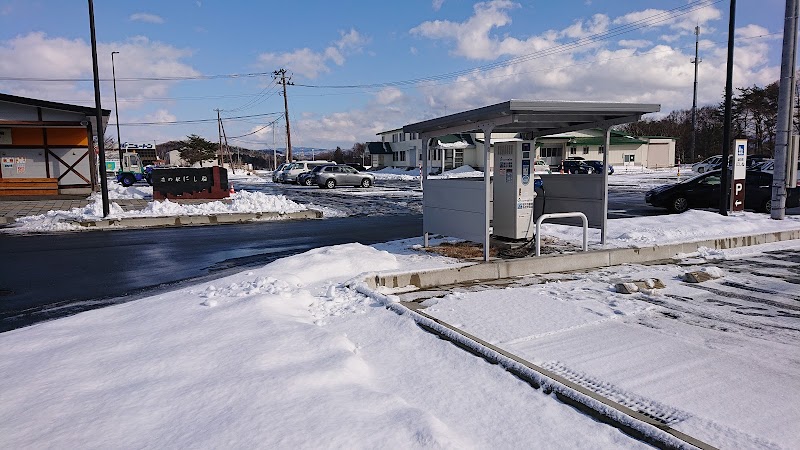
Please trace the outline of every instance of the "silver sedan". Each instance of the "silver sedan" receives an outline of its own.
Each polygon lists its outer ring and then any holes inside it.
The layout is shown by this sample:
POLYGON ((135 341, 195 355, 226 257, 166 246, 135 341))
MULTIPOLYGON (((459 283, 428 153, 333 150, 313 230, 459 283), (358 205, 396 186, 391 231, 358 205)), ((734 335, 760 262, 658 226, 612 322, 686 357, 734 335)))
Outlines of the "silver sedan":
POLYGON ((321 188, 333 189, 337 186, 359 186, 364 188, 368 188, 374 185, 375 178, 373 174, 360 172, 351 167, 343 165, 338 165, 334 166, 326 166, 319 171, 315 176, 314 181, 321 188))

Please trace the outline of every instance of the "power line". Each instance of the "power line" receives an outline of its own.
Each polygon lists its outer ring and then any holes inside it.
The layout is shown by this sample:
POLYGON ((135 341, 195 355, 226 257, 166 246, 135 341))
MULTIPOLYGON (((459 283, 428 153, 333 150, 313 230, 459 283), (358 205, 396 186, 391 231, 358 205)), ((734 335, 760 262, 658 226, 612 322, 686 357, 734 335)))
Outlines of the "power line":
MULTIPOLYGON (((267 76, 271 76, 272 72, 258 72, 254 73, 232 74, 205 75, 185 76, 142 77, 117 78, 117 81, 175 81, 198 80, 228 79, 235 78, 249 78, 267 76)), ((93 82, 93 78, 47 78, 25 77, 0 77, 1 81, 17 81, 40 82, 93 82)), ((112 79, 102 78, 99 81, 113 81, 112 79)))
MULTIPOLYGON (((138 122, 120 123, 120 126, 130 126, 153 125, 166 125, 183 124, 194 123, 217 122, 217 117, 212 119, 200 119, 176 121, 148 122, 138 122)), ((284 114, 281 112, 274 112, 270 113, 243 116, 239 116, 223 118, 225 120, 242 120, 248 118, 269 116, 279 114, 284 114)))
POLYGON ((279 120, 282 118, 282 115, 277 118, 271 122, 252 132, 243 135, 230 137, 229 139, 238 139, 247 136, 255 134, 262 130, 267 128, 273 125, 279 120))

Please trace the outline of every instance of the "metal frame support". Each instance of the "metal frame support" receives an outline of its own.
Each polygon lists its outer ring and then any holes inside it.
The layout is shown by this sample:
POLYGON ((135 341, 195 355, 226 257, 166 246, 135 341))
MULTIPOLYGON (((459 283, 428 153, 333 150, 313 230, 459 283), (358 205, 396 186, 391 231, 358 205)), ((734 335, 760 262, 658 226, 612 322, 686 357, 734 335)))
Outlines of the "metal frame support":
POLYGON ((603 208, 601 230, 601 245, 606 246, 608 210, 608 157, 610 150, 610 144, 611 128, 609 127, 605 129, 605 137, 603 159, 603 208))
POLYGON ((578 212, 568 212, 564 213, 558 213, 542 214, 537 220, 535 226, 535 256, 540 256, 540 228, 543 221, 547 219, 557 218, 580 217, 583 223, 583 244, 582 248, 584 252, 588 251, 588 220, 585 214, 578 212))
MULTIPOLYGON (((421 177, 421 185, 423 192, 423 205, 424 203, 424 189, 425 183, 427 179, 428 173, 428 142, 430 138, 426 135, 422 135, 422 140, 421 149, 423 157, 421 161, 422 165, 420 177, 421 177)), ((429 233, 424 228, 424 216, 423 219, 423 244, 425 248, 429 247, 429 233)))
POLYGON ((484 181, 485 197, 484 222, 485 232, 483 247, 484 245, 484 261, 488 261, 490 253, 490 212, 492 196, 490 166, 489 168, 491 147, 491 135, 495 125, 494 123, 481 125, 484 136, 484 181))

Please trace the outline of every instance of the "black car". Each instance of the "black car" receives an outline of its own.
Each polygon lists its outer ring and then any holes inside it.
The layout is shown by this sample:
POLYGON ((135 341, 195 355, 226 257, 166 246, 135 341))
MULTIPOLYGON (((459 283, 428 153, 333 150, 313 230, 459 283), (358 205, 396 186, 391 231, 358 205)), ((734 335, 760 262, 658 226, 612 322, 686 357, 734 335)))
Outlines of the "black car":
MULTIPOLYGON (((716 170, 702 174, 679 183, 657 187, 647 192, 645 196, 645 201, 653 206, 666 208, 677 213, 681 213, 691 208, 711 208, 719 206, 721 191, 721 171, 716 170)), ((745 185, 745 208, 757 211, 770 213, 771 208, 771 195, 772 175, 765 172, 750 170, 746 172, 745 185)), ((787 189, 787 196, 786 207, 797 207, 800 203, 800 189, 787 189)))
POLYGON ((585 161, 581 160, 576 160, 569 159, 562 161, 563 173, 574 174, 590 174, 595 173, 595 169, 585 161))
MULTIPOLYGON (((593 168, 595 173, 600 173, 600 175, 603 171, 603 163, 602 161, 592 160, 587 160, 589 161, 584 161, 593 168)), ((608 164, 608 174, 610 175, 614 173, 614 169, 612 165, 608 164)))

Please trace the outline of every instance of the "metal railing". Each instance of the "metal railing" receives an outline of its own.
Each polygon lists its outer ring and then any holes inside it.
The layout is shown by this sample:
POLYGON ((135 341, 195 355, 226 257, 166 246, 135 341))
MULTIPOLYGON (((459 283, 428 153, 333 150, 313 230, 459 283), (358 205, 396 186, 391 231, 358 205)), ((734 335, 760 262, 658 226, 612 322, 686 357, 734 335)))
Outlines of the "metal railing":
POLYGON ((540 230, 541 224, 544 220, 558 218, 581 217, 583 224, 583 251, 588 251, 588 220, 585 214, 580 212, 567 212, 565 213, 555 213, 543 214, 537 219, 535 227, 535 256, 540 256, 540 230))

